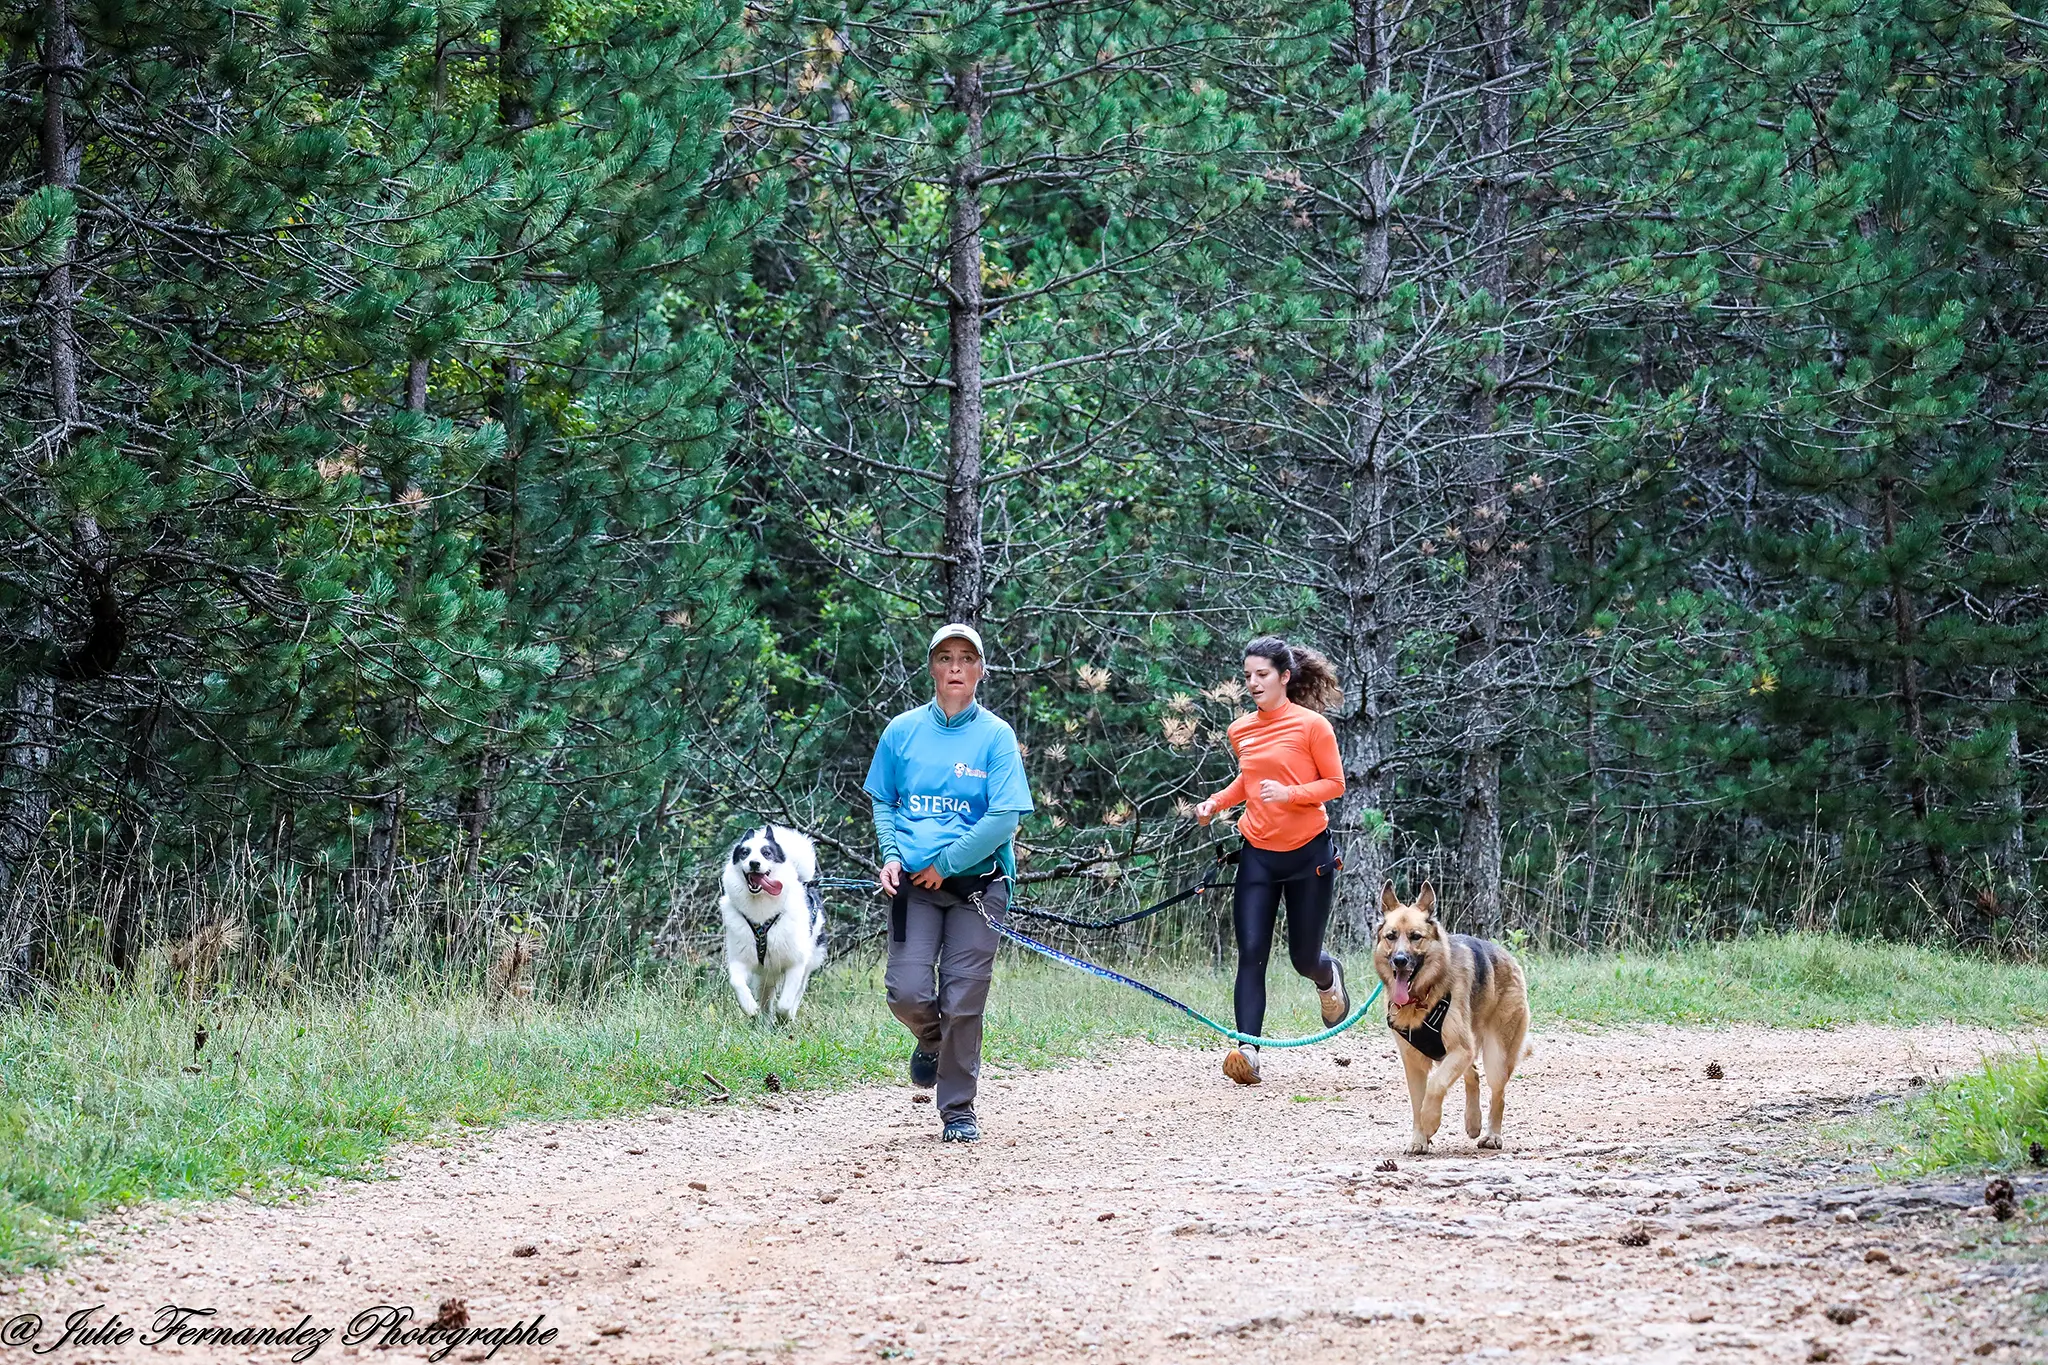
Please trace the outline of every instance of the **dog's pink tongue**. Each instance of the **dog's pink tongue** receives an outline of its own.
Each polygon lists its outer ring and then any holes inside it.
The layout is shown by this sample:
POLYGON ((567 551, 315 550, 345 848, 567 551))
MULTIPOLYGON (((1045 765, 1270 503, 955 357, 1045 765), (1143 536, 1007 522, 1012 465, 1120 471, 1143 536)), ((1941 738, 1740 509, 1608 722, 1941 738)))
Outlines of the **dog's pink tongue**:
POLYGON ((1411 996, 1410 983, 1407 979, 1396 977, 1391 985, 1391 995, 1393 1004, 1397 1007, 1404 1007, 1410 1003, 1411 996))
POLYGON ((783 890, 783 883, 778 879, 763 876, 760 881, 760 888, 762 892, 771 895, 780 895, 783 890))

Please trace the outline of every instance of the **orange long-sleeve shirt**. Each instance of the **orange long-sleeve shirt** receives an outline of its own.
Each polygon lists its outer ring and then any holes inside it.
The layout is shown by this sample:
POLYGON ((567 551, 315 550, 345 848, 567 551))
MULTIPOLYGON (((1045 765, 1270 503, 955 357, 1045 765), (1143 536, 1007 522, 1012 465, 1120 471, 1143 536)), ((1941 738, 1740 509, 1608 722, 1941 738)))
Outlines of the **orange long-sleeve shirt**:
POLYGON ((1250 845, 1268 851, 1283 852, 1301 848, 1329 826, 1323 803, 1342 795, 1345 786, 1333 728, 1324 716, 1290 701, 1271 711, 1257 711, 1237 719, 1228 727, 1228 739, 1240 765, 1237 778, 1213 799, 1219 813, 1243 802, 1246 808, 1238 830, 1250 845), (1271 779, 1288 787, 1285 802, 1267 802, 1258 795, 1261 782, 1271 779))

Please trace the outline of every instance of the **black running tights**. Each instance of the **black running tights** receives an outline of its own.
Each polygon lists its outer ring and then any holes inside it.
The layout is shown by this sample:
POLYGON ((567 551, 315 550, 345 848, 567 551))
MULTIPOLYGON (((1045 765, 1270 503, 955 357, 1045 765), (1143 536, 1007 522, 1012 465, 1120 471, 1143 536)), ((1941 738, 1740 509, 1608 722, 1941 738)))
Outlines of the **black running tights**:
POLYGON ((1322 950, 1334 889, 1333 844, 1327 829, 1301 848, 1281 853, 1244 845, 1233 896, 1233 920, 1238 953, 1234 998, 1236 1030, 1253 1035, 1262 1031, 1266 1006, 1266 974, 1282 898, 1286 901, 1287 947, 1294 970, 1322 990, 1334 982, 1332 959, 1322 950))

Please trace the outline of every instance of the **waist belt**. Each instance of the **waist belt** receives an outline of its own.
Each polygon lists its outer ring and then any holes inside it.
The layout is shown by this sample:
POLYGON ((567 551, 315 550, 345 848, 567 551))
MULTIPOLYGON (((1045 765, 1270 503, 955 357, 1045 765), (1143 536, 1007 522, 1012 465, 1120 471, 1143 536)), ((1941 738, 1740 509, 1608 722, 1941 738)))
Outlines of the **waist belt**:
MULTIPOLYGON (((985 894, 988 889, 1001 875, 1000 871, 976 876, 959 875, 943 879, 939 890, 958 898, 962 903, 971 903, 976 896, 985 894)), ((891 941, 898 943, 904 942, 907 930, 907 908, 909 897, 913 889, 917 889, 906 871, 891 902, 891 941)))
MULTIPOLYGON (((1331 837, 1331 857, 1326 861, 1317 863, 1313 868, 1297 872, 1282 880, 1271 883, 1277 885, 1316 878, 1332 876, 1344 868, 1344 853, 1331 837)), ((1278 857, 1270 850, 1259 849, 1246 842, 1239 849, 1221 857, 1220 862, 1241 863, 1246 850, 1278 857)))

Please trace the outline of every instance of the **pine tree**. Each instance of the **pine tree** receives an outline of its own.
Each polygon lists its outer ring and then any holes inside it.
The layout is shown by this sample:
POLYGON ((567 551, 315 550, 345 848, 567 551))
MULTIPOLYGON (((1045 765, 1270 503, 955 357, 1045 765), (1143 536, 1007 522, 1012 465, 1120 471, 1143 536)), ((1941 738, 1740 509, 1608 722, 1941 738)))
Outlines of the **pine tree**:
POLYGON ((1503 765, 1521 731, 1554 629, 1557 593, 1534 572, 1539 528, 1587 490, 1572 488, 1575 453, 1644 415, 1613 400, 1611 379, 1578 373, 1580 340, 1642 306, 1645 280, 1607 255, 1657 186, 1652 169, 1630 163, 1631 124, 1663 96, 1642 73, 1672 36, 1664 20, 1586 9, 1537 17, 1498 7, 1452 22, 1400 22, 1393 11, 1361 1, 1289 16, 1273 32, 1263 62, 1238 69, 1236 95, 1262 122, 1267 194, 1241 222, 1233 265, 1288 302, 1245 366, 1236 427, 1220 429, 1219 444, 1244 462, 1247 496, 1264 500, 1285 529, 1283 573, 1302 573, 1317 593, 1310 619, 1327 633, 1350 691, 1337 722, 1348 788, 1339 821, 1357 877, 1348 877, 1339 919, 1354 937, 1369 927, 1390 861, 1446 830, 1463 850, 1454 877, 1466 925, 1498 929, 1504 836, 1503 765), (1407 837, 1384 844, 1394 814, 1407 837), (1548 49, 1547 71, 1527 58, 1548 49))
POLYGON ((444 14, 441 38, 392 93, 391 126, 409 182, 388 220, 408 228, 379 242, 390 267, 372 306, 382 326, 383 395, 403 394, 409 418, 395 423, 388 469, 439 457, 439 487, 387 479, 387 497, 426 503, 444 539, 406 551, 434 568, 433 601, 463 600, 488 618, 486 656, 503 662, 494 680, 470 679, 464 700, 436 699, 467 722, 432 745, 431 787, 415 799, 453 827, 456 870, 474 873, 492 831, 511 848, 540 830, 621 837, 691 785, 683 752, 698 689, 716 694, 746 662, 722 658, 730 637, 749 628, 735 582, 746 561, 720 533, 725 364, 702 307, 771 200, 720 178, 726 101, 706 76, 735 32, 723 6, 628 4, 572 9, 509 7, 492 14, 444 14))
MULTIPOLYGON (((296 383, 299 338, 332 289, 297 214, 370 169, 322 112, 321 98, 358 96, 408 36, 409 10, 371 5, 309 35, 297 10, 263 18, 206 5, 170 12, 120 5, 85 11, 55 0, 10 31, 6 149, 6 310, 26 321, 5 347, 8 455, 0 480, 8 570, 0 598, 11 697, 0 841, 0 947, 12 989, 37 970, 47 933, 35 880, 48 824, 62 791, 95 789, 109 769, 136 771, 167 761, 161 710, 203 729, 215 718, 194 699, 217 670, 251 666, 238 652, 260 623, 315 610, 333 567, 324 544, 279 559, 278 550, 323 515, 329 495, 314 466, 334 449, 334 398, 296 383)), ((117 952, 132 950, 132 936, 116 925, 117 952)))
MULTIPOLYGON (((346 868, 363 842, 361 940, 374 950, 389 930, 390 883, 408 828, 437 853, 479 756, 503 756, 507 827, 595 833, 622 845, 694 769, 682 751, 695 687, 717 690, 746 666, 722 653, 750 620, 734 586, 743 559, 720 534, 724 368, 703 306, 768 201, 718 180, 725 101, 705 75, 733 30, 721 7, 637 5, 530 14, 532 123, 506 129, 478 14, 393 5, 314 17, 291 6, 261 22, 232 10, 71 12, 56 4, 8 41, 39 56, 8 68, 37 78, 9 108, 37 116, 10 145, 9 306, 32 321, 7 352, 11 455, 1 482, 12 562, 0 603, 13 696, 0 866, 14 979, 34 970, 45 932, 29 885, 53 810, 77 793, 71 836, 133 860, 165 851, 156 829, 263 831, 273 857, 346 868), (510 443, 496 379, 508 354, 527 368, 510 443)), ((132 914, 116 907, 108 943, 124 966, 137 946, 132 914)))
POLYGON ((2043 641, 2037 589, 2045 546, 2031 510, 2042 495, 2035 445, 2041 270, 2024 243, 2039 228, 2024 185, 2040 183, 2040 64, 2014 58, 2011 33, 1996 19, 1906 4, 1844 13, 1823 31, 1798 39, 1806 57, 1789 86, 1768 95, 1786 113, 1775 154, 1811 170, 1791 204, 1758 203, 1758 301, 1805 324, 1754 333, 1750 363, 1733 372, 1762 474, 1781 505, 1751 536, 1750 549, 1776 598, 1759 605, 1779 644, 1770 661, 1776 683, 1757 705, 1765 769, 1751 806, 1778 824, 1815 819, 1884 877, 1907 881, 1964 936, 1991 936, 2002 916, 2032 917, 2024 838, 2022 733, 2034 723, 2026 686, 2043 641), (1807 244, 1818 234, 1835 245, 1820 257, 1807 244))
MULTIPOLYGON (((991 4, 935 15, 885 4, 851 11, 833 28, 788 18, 763 43, 806 53, 792 91, 764 93, 804 120, 792 151, 802 252, 817 254, 804 283, 845 316, 761 389, 777 403, 775 436, 822 462, 826 477, 858 476, 896 495, 869 507, 887 517, 935 499, 933 523, 915 515, 876 528, 893 555, 916 569, 898 588, 954 619, 979 620, 1002 562, 985 544, 986 503, 1007 485, 1041 486, 1111 449, 1130 422, 1093 394, 1101 382, 1143 382, 1129 365, 1183 350, 1200 329, 1172 313, 1156 279, 1202 231, 1204 154, 1220 134, 1199 81, 1182 90, 1206 35, 1199 22, 1140 6, 1112 15, 1079 3, 1013 12, 991 4)), ((826 525, 826 546, 864 540, 865 528, 826 525)))
MULTIPOLYGON (((763 17, 755 68, 774 75, 741 97, 764 121, 762 160, 792 173, 787 227, 757 255, 752 291, 731 314, 754 418, 743 435, 774 544, 789 633, 805 640, 783 689, 797 713, 856 711, 865 727, 915 688, 916 644, 934 616, 986 622, 1001 646, 995 697, 1013 676, 1022 690, 1002 702, 1028 732, 1040 707, 1064 783, 1087 749, 1077 738, 1107 693, 1036 685, 1053 672, 1077 684, 1076 664, 1146 683, 1145 761, 1119 760, 1130 788, 1101 773, 1078 782, 1075 803, 1112 813, 1134 802, 1155 815, 1183 796, 1142 777, 1166 768, 1164 702, 1210 672, 1161 660, 1146 619, 1223 609, 1198 587, 1208 563, 1159 564, 1180 530, 1202 537, 1220 490, 1174 459, 1174 399, 1191 390, 1209 340, 1243 326, 1201 247, 1233 189, 1218 159, 1235 131, 1210 72, 1225 36, 1207 16, 1168 9, 1061 4, 1017 9, 982 4, 936 14, 886 3, 853 8, 827 26, 792 12, 763 17)), ((1120 844, 1151 817, 1097 829, 1120 844)))

